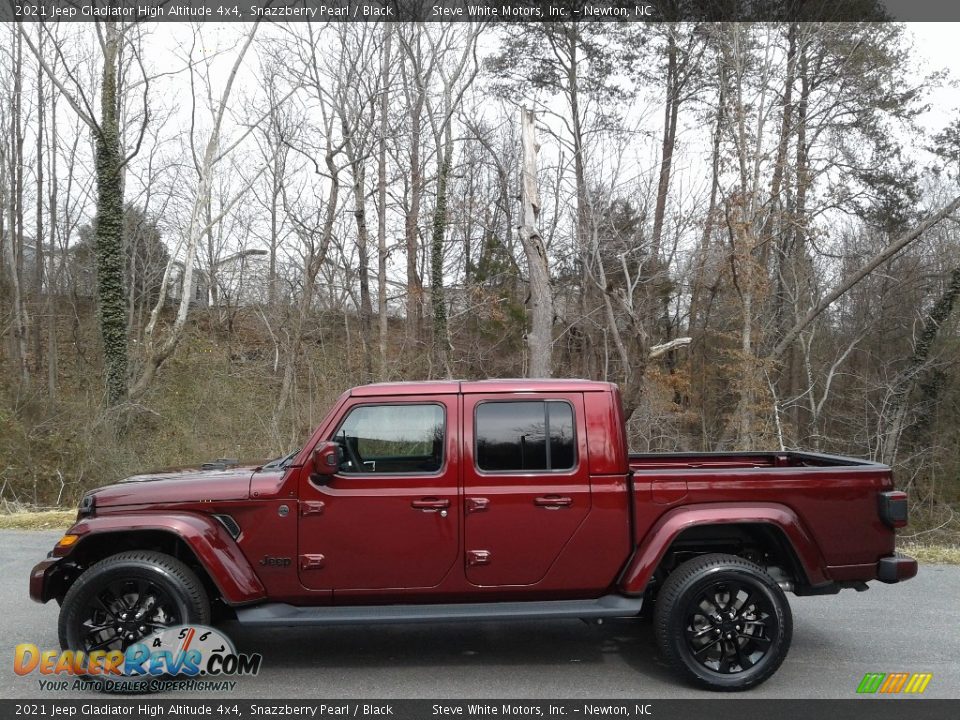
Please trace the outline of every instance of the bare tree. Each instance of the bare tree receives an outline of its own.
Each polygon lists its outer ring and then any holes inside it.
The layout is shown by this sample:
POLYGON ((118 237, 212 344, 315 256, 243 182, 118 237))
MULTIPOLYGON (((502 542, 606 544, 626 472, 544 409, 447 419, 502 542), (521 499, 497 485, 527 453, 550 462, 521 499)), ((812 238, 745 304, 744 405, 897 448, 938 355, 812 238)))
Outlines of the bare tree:
MULTIPOLYGON (((7 226, 10 232, 3 245, 3 262, 8 274, 12 296, 12 350, 21 383, 26 387, 30 387, 31 377, 28 356, 30 321, 25 299, 25 291, 23 279, 24 231, 23 192, 23 152, 22 105, 23 95, 22 84, 24 72, 22 43, 22 34, 16 34, 11 28, 13 43, 9 50, 12 71, 9 113, 9 146, 0 143, 0 193, 6 188, 7 226)), ((0 238, 5 235, 0 225, 0 238)))
MULTIPOLYGON (((173 323, 162 338, 158 333, 158 323, 172 278, 175 261, 172 256, 162 280, 158 299, 152 311, 144 333, 145 355, 142 368, 129 393, 130 399, 137 399, 145 393, 159 369, 174 351, 181 340, 188 315, 193 292, 194 261, 200 241, 249 187, 256 178, 249 179, 216 218, 207 218, 205 211, 209 204, 215 169, 239 143, 238 139, 226 148, 221 147, 221 135, 230 97, 238 71, 259 27, 257 22, 246 35, 236 56, 219 98, 210 108, 212 125, 201 155, 193 154, 197 181, 190 217, 184 240, 184 254, 179 307, 173 323)), ((255 122, 248 133, 257 126, 255 122)))
MULTIPOLYGON (((120 403, 127 395, 127 334, 128 326, 123 279, 124 269, 122 229, 123 225, 123 169, 139 151, 150 116, 148 103, 150 79, 143 67, 137 43, 139 28, 136 23, 124 24, 111 19, 95 26, 102 56, 99 116, 95 112, 91 98, 79 80, 76 71, 61 63, 62 73, 54 72, 40 48, 33 43, 23 26, 19 26, 20 37, 26 42, 51 81, 94 135, 96 146, 97 211, 96 232, 97 285, 101 336, 106 367, 107 400, 112 404, 120 403), (124 89, 119 85, 121 47, 128 47, 142 72, 141 84, 143 109, 139 129, 130 152, 126 153, 123 146, 119 111, 124 89)), ((63 60, 60 46, 56 45, 59 59, 63 60)))
POLYGON ((372 303, 369 280, 369 260, 370 242, 366 208, 367 190, 367 164, 372 152, 374 117, 379 86, 374 32, 365 25, 355 27, 345 23, 338 30, 342 47, 340 70, 344 76, 338 84, 336 106, 352 179, 353 213, 356 226, 357 276, 359 283, 359 318, 364 367, 363 378, 368 381, 374 378, 372 344, 372 303))
POLYGON ((529 377, 552 377, 552 353, 553 339, 552 335, 553 313, 552 293, 546 249, 539 229, 540 198, 537 180, 537 146, 535 128, 535 113, 524 108, 521 112, 521 133, 523 152, 523 166, 521 190, 522 214, 523 223, 520 227, 520 237, 527 259, 529 284, 531 325, 528 335, 528 344, 530 356, 529 377))
POLYGON ((424 49, 423 36, 429 30, 422 24, 416 27, 399 27, 396 37, 403 52, 403 61, 400 65, 400 74, 408 114, 409 132, 407 141, 408 173, 406 180, 408 191, 405 204, 404 234, 406 254, 406 345, 413 346, 420 342, 422 335, 423 297, 423 280, 418 268, 420 240, 420 215, 425 182, 422 154, 423 148, 423 116, 427 92, 437 60, 424 49))
POLYGON ((388 379, 388 336, 389 332, 387 286, 387 275, 388 255, 386 235, 387 230, 387 146, 391 83, 392 44, 394 31, 393 24, 388 22, 384 25, 381 55, 380 82, 378 90, 380 96, 378 120, 377 143, 377 278, 379 377, 382 381, 388 379))
POLYGON ((277 60, 271 58, 271 67, 265 71, 269 79, 267 85, 269 116, 256 136, 266 168, 264 194, 260 201, 269 214, 269 226, 266 241, 268 256, 267 291, 267 303, 272 308, 277 304, 279 287, 278 268, 278 252, 283 240, 282 206, 281 195, 290 170, 288 163, 295 120, 287 115, 284 110, 286 106, 280 102, 278 82, 280 73, 277 60))
POLYGON ((439 69, 441 105, 439 115, 429 98, 427 102, 432 125, 438 162, 435 206, 431 226, 431 301, 433 312, 432 362, 436 373, 451 377, 447 311, 444 287, 444 262, 445 238, 448 222, 448 196, 454 153, 453 119, 465 93, 476 78, 479 68, 476 52, 476 44, 480 26, 470 23, 462 37, 453 34, 448 40, 445 33, 434 42, 431 38, 432 54, 446 56, 450 54, 450 45, 459 40, 462 48, 450 65, 439 69))

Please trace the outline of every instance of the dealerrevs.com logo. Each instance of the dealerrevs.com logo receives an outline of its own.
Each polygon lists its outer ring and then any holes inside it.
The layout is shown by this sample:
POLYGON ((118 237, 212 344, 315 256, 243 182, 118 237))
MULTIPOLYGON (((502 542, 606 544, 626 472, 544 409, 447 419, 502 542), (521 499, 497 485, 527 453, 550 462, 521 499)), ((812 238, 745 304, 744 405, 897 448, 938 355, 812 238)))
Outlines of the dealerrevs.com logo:
POLYGON ((872 694, 876 693, 883 694, 920 694, 924 692, 933 677, 932 673, 917 673, 898 672, 894 673, 866 673, 857 688, 856 692, 862 694, 872 694))
POLYGON ((262 655, 237 652, 231 640, 218 630, 200 625, 183 625, 162 629, 124 648, 91 647, 86 650, 42 651, 34 644, 20 644, 15 647, 14 670, 18 675, 40 674, 39 689, 49 691, 89 688, 115 692, 151 692, 171 689, 182 690, 233 690, 237 684, 233 677, 258 675, 262 662, 262 655))

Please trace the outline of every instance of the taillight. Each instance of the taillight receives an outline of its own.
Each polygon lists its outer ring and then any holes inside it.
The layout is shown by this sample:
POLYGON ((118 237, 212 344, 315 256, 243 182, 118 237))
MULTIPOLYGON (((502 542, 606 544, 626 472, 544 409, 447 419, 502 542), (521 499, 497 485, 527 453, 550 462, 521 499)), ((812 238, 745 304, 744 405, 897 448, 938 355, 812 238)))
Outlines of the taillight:
POLYGON ((887 491, 879 494, 879 514, 884 523, 893 528, 897 528, 906 526, 908 521, 908 515, 907 494, 902 491, 887 491))

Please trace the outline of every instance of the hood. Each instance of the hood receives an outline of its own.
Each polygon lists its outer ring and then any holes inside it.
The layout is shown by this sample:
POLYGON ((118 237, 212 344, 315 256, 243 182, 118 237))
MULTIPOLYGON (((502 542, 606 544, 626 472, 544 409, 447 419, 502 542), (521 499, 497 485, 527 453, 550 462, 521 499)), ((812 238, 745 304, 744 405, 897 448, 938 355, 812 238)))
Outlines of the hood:
POLYGON ((94 490, 96 506, 100 508, 110 506, 157 503, 162 504, 182 502, 203 502, 242 499, 248 498, 251 477, 260 466, 253 465, 226 468, 208 469, 193 467, 172 469, 131 476, 117 483, 94 490))

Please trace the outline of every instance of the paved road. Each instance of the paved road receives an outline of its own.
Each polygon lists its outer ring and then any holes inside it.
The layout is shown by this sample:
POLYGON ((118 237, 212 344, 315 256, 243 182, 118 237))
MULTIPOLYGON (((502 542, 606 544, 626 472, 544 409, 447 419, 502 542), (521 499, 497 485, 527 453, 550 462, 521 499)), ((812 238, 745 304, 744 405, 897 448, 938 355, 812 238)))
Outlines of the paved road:
MULTIPOLYGON (((565 621, 484 623, 469 625, 355 627, 311 630, 245 629, 233 622, 223 628, 242 651, 263 653, 265 661, 260 676, 240 680, 235 696, 254 699, 290 697, 307 698, 647 698, 718 697, 680 684, 656 655, 651 626, 631 621, 609 622, 600 627, 565 621)), ((960 567, 924 566, 916 579, 900 586, 873 585, 870 591, 815 598, 791 598, 795 624, 793 646, 783 666, 772 679, 748 694, 752 698, 850 698, 865 672, 930 672, 934 674, 925 696, 960 699, 960 567)), ((55 543, 58 533, 0 530, 0 698, 49 698, 85 697, 69 692, 40 695, 36 676, 18 677, 12 670, 13 647, 19 642, 32 642, 43 648, 56 648, 57 604, 37 605, 28 600, 26 586, 29 569, 55 543)))

